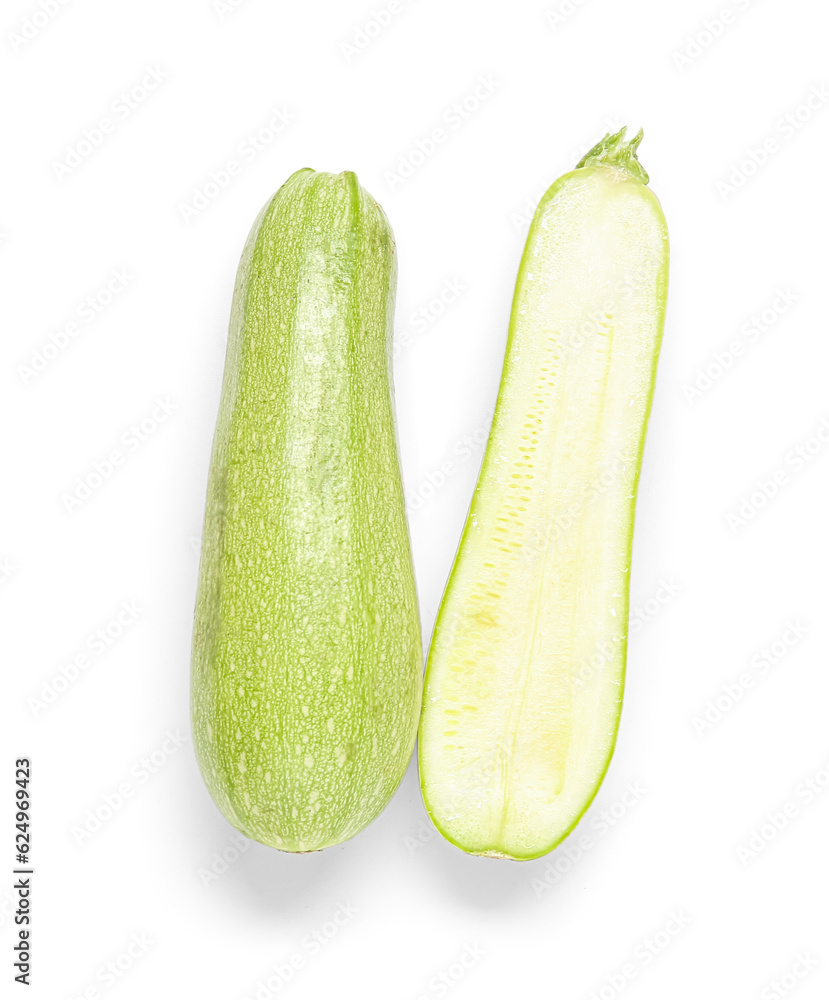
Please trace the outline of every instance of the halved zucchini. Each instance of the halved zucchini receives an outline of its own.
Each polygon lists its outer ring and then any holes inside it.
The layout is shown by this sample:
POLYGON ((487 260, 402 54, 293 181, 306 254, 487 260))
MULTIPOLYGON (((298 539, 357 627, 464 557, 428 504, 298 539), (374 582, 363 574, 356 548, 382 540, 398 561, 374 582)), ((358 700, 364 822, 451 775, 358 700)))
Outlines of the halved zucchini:
POLYGON ((613 752, 621 707, 625 666, 630 561, 635 498, 663 324, 667 286, 668 240, 664 216, 635 153, 642 133, 626 143, 623 131, 604 139, 546 192, 535 213, 518 275, 501 386, 485 458, 458 553, 441 606, 428 662, 418 750, 423 794, 433 821, 446 838, 470 853, 526 860, 547 853, 572 830, 598 789, 613 752))

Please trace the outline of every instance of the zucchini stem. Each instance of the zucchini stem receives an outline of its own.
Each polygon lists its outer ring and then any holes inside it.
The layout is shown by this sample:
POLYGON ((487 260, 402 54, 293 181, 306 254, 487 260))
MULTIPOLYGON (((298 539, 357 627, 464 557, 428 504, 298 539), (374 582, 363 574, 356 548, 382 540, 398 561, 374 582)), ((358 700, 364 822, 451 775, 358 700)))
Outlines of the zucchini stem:
POLYGON ((645 185, 649 180, 648 174, 638 160, 637 155, 637 149, 643 138, 643 132, 641 128, 632 139, 625 141, 626 128, 624 125, 616 134, 609 133, 592 148, 585 155, 578 163, 576 169, 601 164, 617 168, 625 171, 645 185))

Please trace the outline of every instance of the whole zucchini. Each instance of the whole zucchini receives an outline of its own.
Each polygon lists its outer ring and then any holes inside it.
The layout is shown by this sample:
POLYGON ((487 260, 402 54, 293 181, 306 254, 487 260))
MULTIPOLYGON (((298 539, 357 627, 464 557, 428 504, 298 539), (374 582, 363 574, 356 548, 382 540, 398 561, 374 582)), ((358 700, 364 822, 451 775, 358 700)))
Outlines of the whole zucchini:
POLYGON ((383 809, 403 776, 413 750, 420 700, 422 659, 419 618, 395 433, 390 364, 396 271, 394 239, 382 209, 349 172, 334 175, 305 169, 293 174, 259 215, 243 251, 233 301, 224 380, 209 477, 192 659, 192 717, 195 749, 207 788, 226 818, 247 836, 284 851, 305 852, 340 843, 360 831, 383 809))

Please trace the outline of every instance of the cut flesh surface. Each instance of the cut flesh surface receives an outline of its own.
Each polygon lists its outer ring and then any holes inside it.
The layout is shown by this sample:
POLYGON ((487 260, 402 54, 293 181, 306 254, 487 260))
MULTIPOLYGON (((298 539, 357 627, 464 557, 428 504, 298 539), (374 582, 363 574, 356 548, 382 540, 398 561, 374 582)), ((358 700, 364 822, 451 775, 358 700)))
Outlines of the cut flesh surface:
POLYGON ((569 833, 594 797, 612 756, 621 707, 625 664, 630 559, 636 488, 662 330, 667 280, 668 236, 661 209, 638 163, 617 155, 638 145, 638 140, 599 152, 556 182, 543 198, 533 221, 518 276, 501 387, 487 450, 460 547, 438 617, 427 669, 419 754, 424 798, 433 821, 447 838, 468 852, 523 860, 545 854, 569 833))

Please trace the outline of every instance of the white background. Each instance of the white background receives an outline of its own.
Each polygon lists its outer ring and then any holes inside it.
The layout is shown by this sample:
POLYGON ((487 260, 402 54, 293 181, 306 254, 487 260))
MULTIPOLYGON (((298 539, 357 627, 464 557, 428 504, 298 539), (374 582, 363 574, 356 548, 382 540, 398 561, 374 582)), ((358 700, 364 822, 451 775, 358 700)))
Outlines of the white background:
POLYGON ((388 0, 292 3, 243 0, 224 14, 208 0, 70 0, 25 44, 13 39, 38 9, 35 0, 8 0, 2 12, 2 204, 0 217, 2 470, 0 529, 3 702, 0 976, 15 996, 12 969, 13 761, 33 758, 34 998, 257 997, 464 998, 763 997, 793 966, 806 977, 782 980, 802 1000, 829 992, 826 893, 829 804, 827 508, 829 457, 816 432, 828 415, 826 318, 827 14, 818 0, 612 0, 407 1, 360 50, 358 33, 388 0), (385 814, 352 842, 311 856, 288 856, 252 842, 242 854, 200 780, 188 736, 189 644, 205 486, 235 269, 256 212, 295 168, 353 169, 390 215, 399 247, 397 410, 424 629, 427 641, 475 481, 481 447, 466 455, 464 437, 483 440, 498 384, 514 280, 531 210, 542 191, 608 129, 622 123, 646 129, 640 155, 666 213, 672 241, 669 311, 637 509, 628 682, 618 746, 603 788, 575 834, 547 858, 522 864, 467 857, 431 831, 412 767, 385 814), (291 122, 187 223, 180 210, 277 110, 291 122), (71 512, 65 498, 117 447, 125 461, 71 512), (76 310, 107 286, 112 269, 127 269, 129 285, 89 323, 76 310), (106 116, 116 128, 61 178, 55 166, 106 116), (88 636, 115 620, 123 601, 143 609, 101 653, 88 646, 88 636), (497 85, 457 129, 443 115, 484 77, 497 85), (439 126, 448 138, 401 183, 388 176, 439 126), (135 451, 120 439, 153 412, 157 398, 176 408, 135 451), (410 316, 434 300, 448 280, 464 287, 438 318, 415 331, 410 316), (167 78, 124 118, 118 95, 138 85, 151 66, 167 78), (89 837, 82 827, 118 799, 119 785, 131 793, 89 837), (682 389, 729 351, 695 400, 682 389), (770 499, 750 496, 779 470, 787 478, 770 499), (694 723, 719 696, 723 714, 707 730, 694 723), (46 346, 73 319, 80 328, 59 352, 46 346), (778 659, 763 672, 754 656, 777 641, 778 659), (447 460, 453 470, 439 490, 422 489, 447 460), (45 347, 52 356, 34 377, 25 370, 45 347), (278 969, 298 954, 291 980, 281 989, 278 969), (768 139, 772 148, 759 168, 747 158, 768 139), (684 926, 656 938, 674 911, 684 926), (752 518, 728 523, 746 497, 752 518), (776 302, 759 332, 746 326, 776 302), (815 452, 798 469, 797 447, 815 452))

